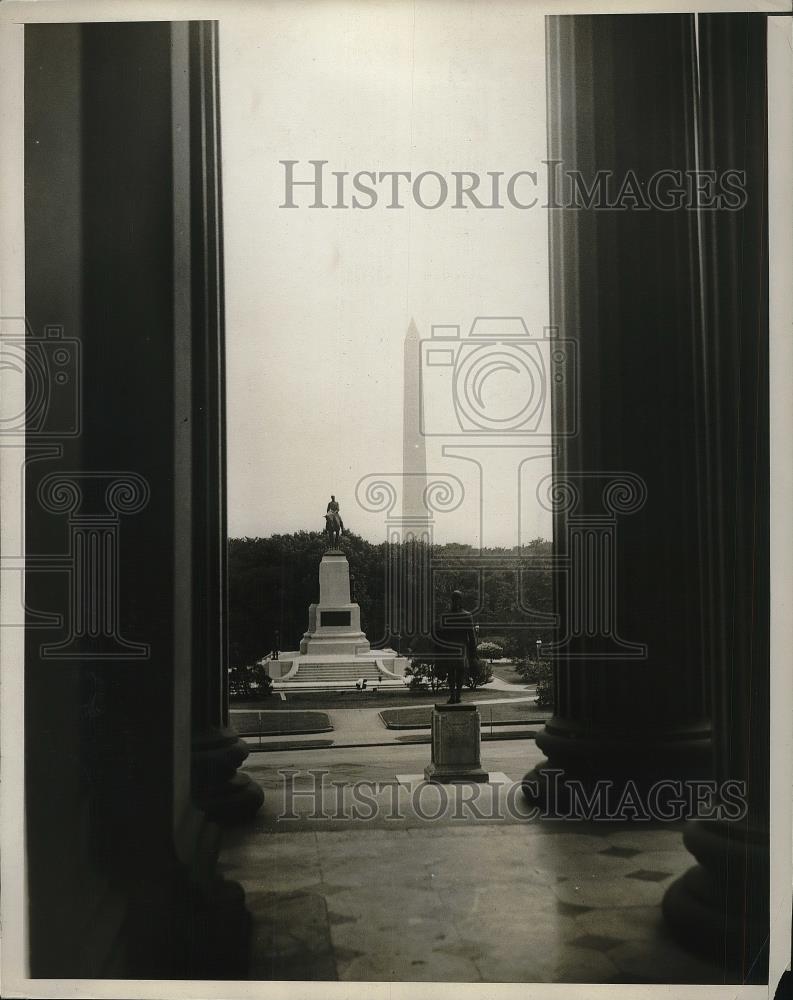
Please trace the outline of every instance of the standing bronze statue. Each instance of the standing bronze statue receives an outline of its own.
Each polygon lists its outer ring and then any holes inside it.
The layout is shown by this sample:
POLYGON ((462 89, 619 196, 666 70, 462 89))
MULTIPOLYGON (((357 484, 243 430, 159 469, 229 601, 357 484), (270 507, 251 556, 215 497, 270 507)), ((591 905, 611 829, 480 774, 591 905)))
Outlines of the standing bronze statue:
POLYGON ((462 687, 470 671, 475 667, 477 658, 477 643, 472 614, 462 607, 462 593, 457 590, 452 593, 451 610, 441 617, 440 637, 448 652, 449 659, 445 660, 450 695, 448 704, 459 704, 461 700, 462 687))
POLYGON ((334 548, 338 546, 340 538, 344 530, 344 525, 340 513, 339 505, 334 495, 331 495, 330 501, 328 502, 326 516, 325 514, 326 524, 325 530, 329 539, 329 547, 334 548))

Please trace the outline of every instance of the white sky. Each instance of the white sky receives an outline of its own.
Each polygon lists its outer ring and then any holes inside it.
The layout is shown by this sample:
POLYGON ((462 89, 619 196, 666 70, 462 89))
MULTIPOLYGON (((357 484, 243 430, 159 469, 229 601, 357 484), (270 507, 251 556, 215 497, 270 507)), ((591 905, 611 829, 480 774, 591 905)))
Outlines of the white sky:
MULTIPOLYGON (((452 199, 436 210, 385 208, 385 185, 378 186, 381 200, 373 210, 284 209, 284 159, 299 160, 295 176, 310 177, 309 159, 327 159, 327 170, 434 170, 440 173, 539 170, 546 155, 544 18, 526 4, 490 2, 315 2, 266 2, 221 22, 221 92, 226 282, 229 533, 238 536, 321 528, 327 498, 336 493, 347 526, 373 541, 385 539, 384 515, 364 512, 355 502, 355 486, 365 474, 402 472, 403 342, 411 318, 424 339, 434 324, 460 324, 465 334, 476 315, 522 316, 534 336, 548 323, 547 226, 542 172, 533 210, 451 210, 452 199)), ((517 514, 518 464, 530 451, 480 448, 475 453, 487 467, 481 534, 477 466, 439 452, 453 438, 427 438, 427 468, 460 477, 466 498, 456 513, 435 516, 435 540, 508 545, 551 534, 550 517, 535 500, 536 481, 551 471, 548 457, 524 465, 520 525, 517 514)), ((297 189, 296 201, 308 206, 309 189, 297 189)))

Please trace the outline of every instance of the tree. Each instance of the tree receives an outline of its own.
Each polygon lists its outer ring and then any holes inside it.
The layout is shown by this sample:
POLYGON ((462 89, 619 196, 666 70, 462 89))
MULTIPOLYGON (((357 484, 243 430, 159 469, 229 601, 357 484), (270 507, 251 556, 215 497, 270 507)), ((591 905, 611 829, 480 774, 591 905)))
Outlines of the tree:
MULTIPOLYGON (((318 600, 318 567, 326 546, 326 538, 321 531, 304 531, 261 538, 232 538, 228 544, 230 668, 254 664, 272 649, 275 631, 279 631, 281 650, 297 649, 307 625, 308 605, 318 600)), ((537 613, 551 612, 550 542, 537 538, 521 548, 478 550, 469 545, 454 543, 432 547, 428 558, 442 557, 442 564, 433 574, 433 613, 448 609, 454 589, 463 592, 463 605, 472 612, 483 633, 517 659, 533 654, 537 637, 549 642, 553 634, 531 626, 537 613), (471 564, 483 554, 504 558, 504 568, 481 569, 471 564)), ((409 567, 425 560, 412 557, 403 559, 393 548, 426 543, 372 543, 349 531, 341 539, 355 580, 355 601, 360 605, 362 627, 373 646, 385 645, 394 631, 406 632, 402 621, 385 619, 392 611, 386 607, 386 578, 394 559, 409 567)))
POLYGON ((523 654, 523 648, 520 636, 516 629, 498 640, 503 649, 504 656, 514 661, 520 660, 523 654))

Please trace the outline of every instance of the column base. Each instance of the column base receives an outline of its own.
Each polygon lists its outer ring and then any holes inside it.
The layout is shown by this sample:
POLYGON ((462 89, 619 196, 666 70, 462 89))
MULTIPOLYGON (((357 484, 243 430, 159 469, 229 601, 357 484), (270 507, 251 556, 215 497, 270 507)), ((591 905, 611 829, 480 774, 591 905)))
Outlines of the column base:
POLYGON ((669 930, 682 946, 722 967, 735 983, 766 983, 768 973, 768 888, 769 880, 767 835, 746 831, 743 825, 711 821, 688 823, 683 842, 700 863, 687 871, 670 886, 663 899, 662 911, 669 930))
POLYGON ((126 915, 120 939, 124 949, 124 970, 117 976, 139 979, 245 979, 249 970, 251 918, 246 906, 244 891, 238 883, 226 880, 216 872, 221 836, 220 828, 188 804, 171 840, 151 845, 149 850, 137 853, 131 843, 123 853, 137 864, 133 867, 125 865, 119 873, 119 887, 126 899, 126 915))
MULTIPOLYGON (((633 813, 653 812, 669 804, 674 793, 656 783, 708 779, 712 773, 710 725, 700 723, 670 731, 620 731, 598 731, 553 718, 536 738, 537 745, 548 757, 525 775, 522 785, 524 797, 533 805, 541 805, 549 818, 573 818, 583 795, 588 798, 599 789, 609 807, 617 805, 624 794, 629 813, 633 803, 636 807, 633 813)), ((658 816, 667 821, 671 816, 658 816)), ((576 818, 592 818, 585 815, 576 818)))
POLYGON ((249 967, 251 917, 246 907, 244 891, 239 884, 216 876, 204 884, 194 882, 183 866, 163 872, 148 872, 132 889, 124 937, 126 943, 128 975, 138 979, 246 979, 249 967))
POLYGON ((241 739, 228 729, 209 731, 194 741, 192 753, 193 781, 193 798, 196 805, 210 819, 220 824, 231 824, 251 820, 264 803, 264 792, 247 774, 237 772, 239 767, 249 754, 248 748, 241 739))

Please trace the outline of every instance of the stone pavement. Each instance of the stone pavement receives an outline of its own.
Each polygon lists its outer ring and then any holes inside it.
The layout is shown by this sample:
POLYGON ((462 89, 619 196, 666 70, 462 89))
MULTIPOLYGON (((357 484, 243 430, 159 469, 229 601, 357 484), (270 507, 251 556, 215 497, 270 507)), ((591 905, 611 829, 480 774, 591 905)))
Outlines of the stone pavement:
MULTIPOLYGON (((228 831, 220 861, 224 874, 243 883, 254 921, 251 979, 381 981, 539 982, 721 982, 718 972, 670 941, 658 906, 669 883, 693 863, 677 827, 531 820, 482 806, 483 819, 463 804, 466 793, 460 788, 447 790, 446 808, 438 811, 396 784, 396 773, 421 772, 429 757, 426 746, 390 746, 376 749, 336 749, 251 755, 245 768, 266 790, 265 807, 253 826, 228 831), (368 801, 350 797, 360 781, 370 782, 368 801), (365 803, 356 819, 350 806, 365 803)), ((533 742, 505 741, 482 746, 483 765, 516 781, 541 757, 533 742)))

